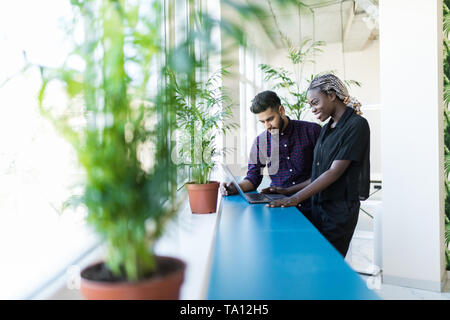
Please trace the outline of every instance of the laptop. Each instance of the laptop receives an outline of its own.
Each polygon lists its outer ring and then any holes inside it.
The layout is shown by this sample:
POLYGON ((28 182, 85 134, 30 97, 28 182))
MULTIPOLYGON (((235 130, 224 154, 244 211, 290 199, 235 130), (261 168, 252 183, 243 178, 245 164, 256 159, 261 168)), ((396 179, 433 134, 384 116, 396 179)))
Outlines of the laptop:
POLYGON ((228 167, 228 166, 222 163, 223 164, 221 164, 225 172, 229 178, 230 178, 237 189, 239 193, 247 202, 251 204, 268 203, 274 200, 285 198, 286 196, 282 194, 273 194, 251 193, 244 193, 243 191, 240 187, 235 177, 231 172, 228 167))

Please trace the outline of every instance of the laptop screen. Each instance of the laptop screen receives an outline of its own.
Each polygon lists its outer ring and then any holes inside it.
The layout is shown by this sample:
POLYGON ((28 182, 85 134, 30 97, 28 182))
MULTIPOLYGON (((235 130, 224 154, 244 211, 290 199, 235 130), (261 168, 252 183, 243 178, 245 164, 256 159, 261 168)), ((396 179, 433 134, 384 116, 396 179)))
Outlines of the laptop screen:
POLYGON ((229 177, 232 181, 237 189, 240 195, 245 199, 247 199, 246 198, 236 179, 232 173, 231 172, 227 165, 226 165, 222 163, 221 164, 225 172, 229 177))

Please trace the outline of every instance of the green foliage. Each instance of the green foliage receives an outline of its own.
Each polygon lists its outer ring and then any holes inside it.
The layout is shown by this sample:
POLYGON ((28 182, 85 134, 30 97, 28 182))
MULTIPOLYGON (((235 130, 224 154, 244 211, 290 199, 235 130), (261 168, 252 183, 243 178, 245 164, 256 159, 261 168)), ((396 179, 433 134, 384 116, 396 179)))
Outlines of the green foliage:
MULTIPOLYGON (((281 67, 276 68, 266 64, 260 64, 259 66, 263 73, 266 81, 270 80, 275 81, 274 89, 282 89, 286 91, 286 95, 280 94, 280 98, 283 106, 287 109, 287 114, 296 119, 300 120, 307 106, 307 86, 302 87, 301 83, 303 79, 303 69, 306 64, 311 63, 315 63, 314 56, 323 52, 324 41, 314 41, 308 38, 304 39, 297 47, 293 43, 281 30, 270 0, 266 0, 268 6, 281 40, 288 53, 287 56, 293 68, 297 72, 295 74, 281 67)), ((355 85, 361 86, 360 82, 353 80, 344 80, 347 86, 355 85)), ((305 78, 307 85, 311 82, 315 75, 311 75, 305 78)), ((300 7, 309 7, 299 1, 296 5, 300 7)), ((328 73, 334 73, 334 71, 328 71, 328 73)))
MULTIPOLYGON (((301 119, 302 114, 307 105, 306 88, 302 88, 300 83, 301 79, 301 74, 297 80, 293 73, 281 67, 279 69, 266 64, 260 64, 259 67, 263 71, 266 81, 270 80, 275 81, 274 89, 283 89, 287 91, 286 96, 281 94, 280 98, 284 107, 286 108, 287 113, 297 119, 301 119)), ((299 65, 302 71, 305 63, 314 63, 312 57, 315 53, 322 52, 321 48, 325 43, 322 41, 313 41, 309 39, 305 39, 298 48, 292 46, 291 42, 286 37, 284 42, 288 44, 288 57, 294 69, 299 65)), ((311 77, 306 81, 310 82, 313 78, 312 74, 311 77)))
POLYGON ((445 163, 445 177, 446 175, 445 188, 446 192, 445 201, 446 225, 445 229, 447 268, 447 270, 450 270, 450 248, 449 250, 450 242, 450 184, 449 180, 450 162, 450 113, 449 109, 450 99, 450 46, 449 42, 450 26, 450 0, 444 0, 443 8, 444 26, 444 41, 443 45, 444 49, 444 67, 443 65, 444 73, 444 141, 445 163))
POLYGON ((213 157, 220 154, 215 144, 215 140, 219 134, 224 134, 228 130, 238 126, 228 120, 232 117, 232 107, 231 100, 225 91, 225 89, 221 84, 222 77, 229 73, 224 69, 222 69, 213 74, 203 83, 198 81, 190 83, 188 87, 183 87, 178 84, 175 77, 172 73, 172 83, 176 84, 176 89, 179 106, 177 114, 178 124, 181 129, 179 137, 179 156, 182 164, 189 166, 191 170, 191 181, 198 184, 205 184, 209 182, 211 171, 214 167, 213 157))
MULTIPOLYGON (((175 2, 161 1, 89 0, 71 0, 73 19, 67 30, 74 46, 64 65, 55 69, 40 66, 42 83, 38 96, 40 111, 72 145, 85 175, 82 194, 73 196, 64 206, 85 205, 88 211, 87 219, 107 245, 106 265, 118 276, 124 276, 131 281, 139 280, 155 270, 153 246, 164 230, 165 224, 175 216, 180 200, 176 200, 177 167, 170 157, 175 142, 170 139, 179 124, 189 131, 189 137, 200 135, 201 164, 193 166, 193 178, 199 182, 207 181, 211 167, 210 158, 217 152, 213 143, 215 135, 234 125, 218 126, 231 115, 229 102, 221 87, 215 87, 215 80, 224 75, 223 71, 203 84, 196 80, 196 74, 205 68, 209 52, 220 52, 212 43, 211 34, 215 27, 220 27, 223 34, 241 45, 245 43, 245 35, 240 25, 243 21, 258 18, 264 11, 256 5, 243 5, 240 1, 225 0, 220 5, 236 11, 240 18, 237 23, 212 17, 197 10, 198 4, 192 0, 188 0, 189 17, 183 17, 188 27, 185 31, 186 39, 174 47, 170 47, 171 40, 162 36, 165 31, 168 7, 173 6, 175 2), (68 102, 63 105, 53 106, 47 100, 54 82, 64 87, 68 102), (195 55, 195 45, 202 47, 202 55, 195 55), (75 68, 74 59, 79 62, 75 68), (177 112, 180 120, 177 125, 177 112)), ((295 0, 277 0, 284 4, 295 0)))
MULTIPOLYGON (((225 96, 215 96, 210 89, 212 79, 202 88, 195 80, 195 75, 205 62, 194 58, 193 43, 199 42, 207 53, 216 50, 211 44, 211 32, 215 26, 222 27, 222 31, 238 42, 243 43, 243 34, 235 23, 217 20, 195 9, 194 1, 189 1, 191 16, 189 22, 201 24, 201 28, 188 28, 186 40, 174 48, 168 47, 166 40, 161 37, 166 17, 164 7, 170 3, 163 1, 88 0, 71 0, 74 16, 67 35, 72 37, 74 47, 63 66, 54 70, 41 66, 42 85, 38 95, 40 110, 72 145, 85 175, 82 194, 73 196, 64 206, 84 204, 88 211, 88 221, 102 237, 107 246, 106 264, 116 275, 125 276, 131 281, 140 279, 154 270, 155 261, 152 249, 155 242, 162 234, 166 223, 175 216, 178 206, 176 199, 176 165, 170 158, 174 143, 170 138, 177 126, 176 119, 177 110, 182 115, 185 110, 180 109, 181 93, 188 97, 194 121, 202 139, 201 149, 204 154, 215 152, 212 143, 218 121, 226 119, 231 112, 226 104, 221 112, 215 113, 208 109, 226 102, 225 96), (65 106, 50 106, 46 98, 51 93, 48 89, 55 82, 64 86, 68 102, 65 106), (168 70, 174 70, 180 76, 176 82, 169 81, 168 70), (76 69, 70 62, 74 59, 82 62, 76 69), (195 104, 195 96, 200 96, 200 101, 195 104)), ((208 176, 209 163, 202 162, 195 175, 201 180, 208 176)), ((247 18, 254 17, 259 10, 253 7, 239 7, 247 18)), ((232 7, 236 2, 229 0, 225 3, 232 7)))
MULTIPOLYGON (((300 71, 300 76, 296 79, 293 73, 281 67, 277 68, 271 66, 267 64, 260 64, 259 66, 265 76, 264 79, 267 81, 271 80, 275 82, 274 89, 283 89, 287 91, 287 95, 280 95, 280 99, 288 114, 294 117, 294 119, 301 119, 303 113, 306 109, 308 104, 307 97, 307 86, 302 87, 300 83, 302 80, 303 66, 307 63, 314 63, 313 54, 322 52, 321 47, 326 44, 322 41, 313 41, 310 39, 305 39, 298 48, 292 46, 291 41, 284 36, 284 41, 288 46, 288 57, 294 69, 299 67, 300 71)), ((355 80, 343 80, 347 86, 355 85, 361 87, 361 83, 355 80)), ((311 75, 306 80, 308 85, 313 79, 315 75, 311 75)), ((334 71, 327 71, 330 73, 334 73, 334 71)))
POLYGON ((138 280, 155 269, 154 255, 149 252, 156 240, 161 236, 164 225, 175 213, 177 209, 175 198, 176 167, 170 160, 171 141, 168 137, 175 126, 174 119, 176 104, 173 89, 161 84, 157 94, 150 98, 147 87, 156 85, 150 82, 150 66, 161 51, 159 34, 161 10, 156 1, 149 10, 137 4, 132 5, 125 1, 72 1, 77 23, 73 27, 84 27, 84 37, 80 42, 74 41, 75 47, 70 57, 76 56, 85 66, 80 70, 72 68, 67 64, 58 69, 41 68, 42 86, 39 95, 40 110, 68 140, 75 149, 79 162, 85 173, 82 194, 70 199, 69 204, 74 205, 84 204, 88 211, 87 221, 101 235, 107 246, 106 264, 117 275, 125 275, 131 281, 138 280), (48 86, 53 82, 63 83, 70 102, 61 113, 47 106, 45 98, 48 86), (152 163, 146 163, 142 157, 144 153, 151 154, 152 163), (132 65, 133 73, 127 71, 132 65))

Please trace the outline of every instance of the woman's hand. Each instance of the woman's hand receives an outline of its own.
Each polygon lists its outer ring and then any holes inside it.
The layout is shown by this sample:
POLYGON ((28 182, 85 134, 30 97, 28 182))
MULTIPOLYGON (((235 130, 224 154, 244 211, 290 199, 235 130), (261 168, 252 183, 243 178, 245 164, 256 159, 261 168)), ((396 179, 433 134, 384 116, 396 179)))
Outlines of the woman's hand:
POLYGON ((265 188, 261 190, 261 193, 269 194, 270 193, 274 193, 283 194, 285 195, 289 194, 287 188, 278 187, 274 186, 266 188, 265 188))
POLYGON ((296 206, 300 203, 299 202, 295 197, 289 197, 281 199, 272 201, 268 204, 267 203, 267 207, 285 207, 296 206))

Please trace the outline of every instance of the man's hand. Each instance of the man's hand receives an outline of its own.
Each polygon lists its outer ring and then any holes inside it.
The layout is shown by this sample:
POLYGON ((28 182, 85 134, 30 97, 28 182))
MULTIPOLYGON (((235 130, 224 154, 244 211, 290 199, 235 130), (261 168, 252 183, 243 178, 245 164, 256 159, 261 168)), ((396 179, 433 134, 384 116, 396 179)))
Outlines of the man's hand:
POLYGON ((287 188, 278 187, 274 186, 266 188, 265 188, 261 190, 261 193, 265 193, 268 194, 272 193, 283 194, 285 195, 289 194, 287 188))
POLYGON ((232 182, 228 183, 221 183, 220 187, 220 191, 223 196, 233 195, 238 193, 237 189, 236 188, 232 182))
POLYGON ((272 201, 268 204, 265 206, 270 207, 285 207, 296 206, 300 203, 299 202, 295 197, 289 197, 281 199, 272 201))

